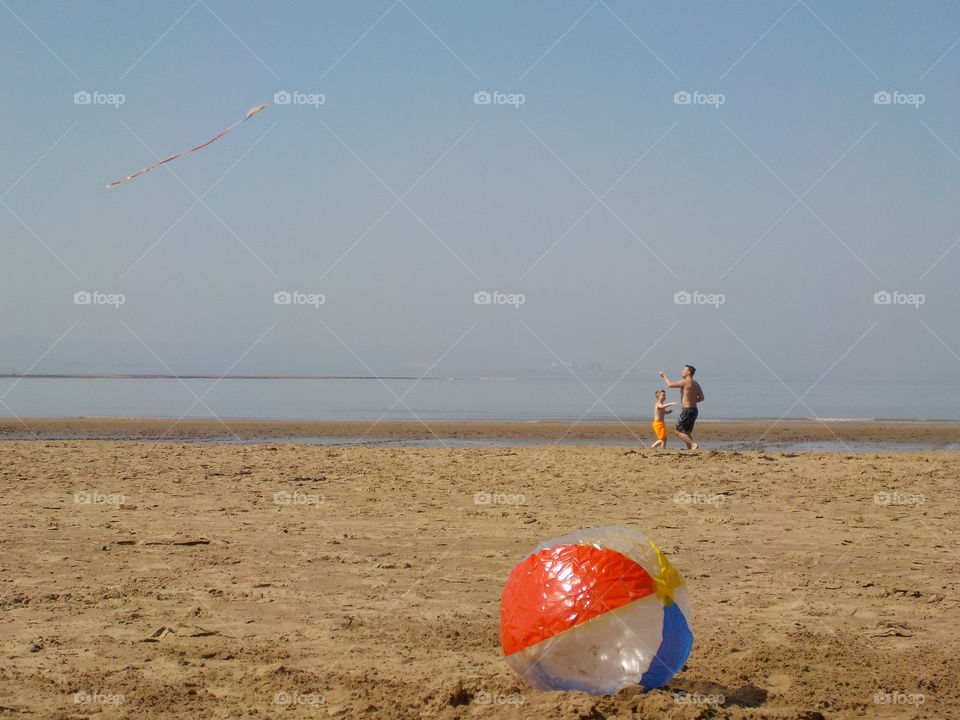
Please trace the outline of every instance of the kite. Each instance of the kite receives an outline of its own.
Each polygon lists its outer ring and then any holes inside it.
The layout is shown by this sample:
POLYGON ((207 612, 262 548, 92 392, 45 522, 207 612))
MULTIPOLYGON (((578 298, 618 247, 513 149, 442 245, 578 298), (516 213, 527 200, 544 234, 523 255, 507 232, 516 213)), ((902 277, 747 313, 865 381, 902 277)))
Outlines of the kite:
POLYGON ((204 148, 222 137, 244 122, 249 119, 268 106, 269 102, 255 107, 248 110, 244 117, 237 121, 208 141, 198 146, 165 159, 117 181, 111 183, 106 186, 108 188, 114 187, 128 180, 150 171, 159 166, 200 149, 204 148))

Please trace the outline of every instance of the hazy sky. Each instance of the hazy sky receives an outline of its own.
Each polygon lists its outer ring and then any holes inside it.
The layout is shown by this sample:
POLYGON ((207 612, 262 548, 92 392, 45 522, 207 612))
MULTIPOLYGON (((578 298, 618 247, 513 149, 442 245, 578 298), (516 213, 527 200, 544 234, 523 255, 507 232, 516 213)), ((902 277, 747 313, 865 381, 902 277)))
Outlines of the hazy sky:
POLYGON ((927 382, 960 376, 957 269, 960 265, 960 7, 954 2, 632 2, 362 1, 336 2, 0 0, 3 157, 0 181, 0 370, 7 372, 147 372, 488 375, 559 375, 569 363, 578 374, 643 375, 693 362, 710 378, 901 379, 927 382), (264 101, 266 110, 203 150, 109 190, 104 186, 165 156, 202 143, 264 101), (275 304, 275 292, 301 292, 295 299, 322 304, 275 304), (76 304, 75 293, 96 291, 89 304, 76 304), (475 292, 502 293, 478 305, 475 292))

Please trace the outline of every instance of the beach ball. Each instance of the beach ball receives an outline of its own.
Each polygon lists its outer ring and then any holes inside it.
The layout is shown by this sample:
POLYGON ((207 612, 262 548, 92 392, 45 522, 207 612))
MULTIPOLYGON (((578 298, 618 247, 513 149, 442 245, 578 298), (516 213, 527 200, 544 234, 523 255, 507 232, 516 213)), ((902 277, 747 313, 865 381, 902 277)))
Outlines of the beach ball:
POLYGON ((683 666, 693 646, 689 600, 683 580, 656 545, 641 532, 617 527, 598 527, 575 532, 542 543, 517 564, 509 576, 502 596, 500 637, 503 653, 509 666, 535 688, 543 690, 580 690, 595 695, 612 693, 630 684, 650 689, 664 686, 683 666))

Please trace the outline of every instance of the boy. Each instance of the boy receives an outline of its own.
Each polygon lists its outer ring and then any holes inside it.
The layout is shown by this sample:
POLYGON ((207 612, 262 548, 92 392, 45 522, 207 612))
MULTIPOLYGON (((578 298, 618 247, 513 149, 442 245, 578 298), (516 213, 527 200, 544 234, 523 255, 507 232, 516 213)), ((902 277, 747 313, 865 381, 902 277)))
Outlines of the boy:
POLYGON ((654 411, 654 417, 652 425, 657 441, 650 447, 655 448, 660 447, 667 448, 667 433, 664 418, 665 415, 673 412, 667 408, 678 404, 675 402, 665 403, 666 391, 661 389, 655 392, 656 401, 654 411))

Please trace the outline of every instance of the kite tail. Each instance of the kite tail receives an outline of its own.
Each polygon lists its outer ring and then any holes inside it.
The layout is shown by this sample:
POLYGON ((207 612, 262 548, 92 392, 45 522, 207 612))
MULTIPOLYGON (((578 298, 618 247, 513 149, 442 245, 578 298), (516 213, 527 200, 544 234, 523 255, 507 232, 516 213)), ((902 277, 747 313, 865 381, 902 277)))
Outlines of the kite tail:
POLYGON ((237 121, 208 141, 191 149, 182 152, 167 158, 117 181, 111 183, 106 186, 108 188, 114 187, 122 183, 152 170, 159 166, 207 146, 219 139, 256 114, 269 104, 263 104, 250 109, 243 118, 237 121))

